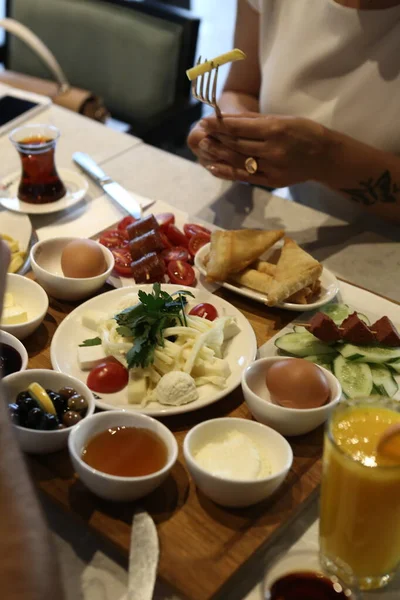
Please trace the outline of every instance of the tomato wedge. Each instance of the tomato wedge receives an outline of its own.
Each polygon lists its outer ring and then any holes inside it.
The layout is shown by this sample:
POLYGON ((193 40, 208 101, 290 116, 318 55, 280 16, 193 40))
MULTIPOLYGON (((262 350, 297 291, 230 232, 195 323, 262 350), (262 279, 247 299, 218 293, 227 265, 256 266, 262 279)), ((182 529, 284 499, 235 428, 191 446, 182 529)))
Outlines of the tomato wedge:
POLYGON ((165 249, 169 249, 173 247, 166 234, 160 230, 159 229, 159 234, 160 236, 165 249))
POLYGON ((190 238, 189 243, 189 250, 192 256, 194 257, 200 248, 202 248, 205 244, 209 243, 211 238, 210 235, 203 233, 198 233, 196 234, 190 238))
POLYGON ((128 226, 135 222, 136 222, 137 219, 130 215, 127 215, 126 217, 121 220, 118 224, 117 228, 120 232, 121 231, 125 232, 128 226))
POLYGON ((171 243, 175 246, 182 246, 187 248, 188 246, 188 240, 181 230, 178 229, 175 225, 171 224, 170 224, 166 230, 166 234, 171 243))
POLYGON ((189 315, 200 316, 198 317, 204 318, 208 320, 213 321, 218 317, 218 313, 216 308, 212 304, 206 303, 200 303, 194 307, 190 310, 189 315))
POLYGON ((114 270, 120 275, 127 277, 133 277, 133 272, 131 268, 132 259, 131 254, 128 247, 113 248, 111 250, 114 257, 115 264, 114 265, 114 270))
POLYGON ((190 257, 187 249, 183 247, 176 246, 169 249, 166 249, 161 252, 161 256, 167 263, 173 260, 180 261, 188 262, 190 257))
POLYGON ((157 214, 156 219, 160 228, 163 232, 166 232, 169 225, 173 225, 175 222, 175 217, 173 213, 167 213, 169 212, 165 213, 157 214))
POLYGON ((192 267, 186 262, 177 260, 173 260, 168 263, 167 268, 167 272, 170 279, 172 283, 190 286, 194 283, 195 279, 195 273, 192 267))
POLYGON ((109 230, 103 233, 99 240, 100 244, 101 244, 109 248, 116 248, 122 246, 124 242, 127 238, 126 232, 116 229, 112 229, 114 230, 109 230))
POLYGON ((97 364, 89 373, 87 380, 88 387, 93 391, 101 393, 114 393, 120 391, 125 388, 128 383, 129 377, 127 369, 116 359, 114 357, 110 356, 97 364))
POLYGON ((207 235, 211 236, 211 231, 205 227, 201 225, 192 223, 189 223, 184 225, 183 229, 185 234, 188 238, 189 239, 195 235, 201 233, 207 234, 207 235))

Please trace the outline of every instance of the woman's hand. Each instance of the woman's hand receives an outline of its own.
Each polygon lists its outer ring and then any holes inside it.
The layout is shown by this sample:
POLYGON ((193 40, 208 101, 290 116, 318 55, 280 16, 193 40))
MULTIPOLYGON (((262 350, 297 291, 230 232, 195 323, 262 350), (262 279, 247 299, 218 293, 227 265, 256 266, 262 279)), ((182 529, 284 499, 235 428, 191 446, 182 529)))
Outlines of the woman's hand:
POLYGON ((202 120, 199 125, 202 129, 202 135, 198 142, 198 151, 208 158, 202 162, 212 174, 223 179, 244 181, 272 187, 281 187, 310 180, 323 181, 330 162, 330 147, 329 130, 319 124, 308 119, 282 116, 268 116, 254 114, 225 116, 221 120, 214 117, 208 117, 202 120), (255 174, 249 174, 245 168, 245 160, 249 157, 256 159, 259 168, 255 174))

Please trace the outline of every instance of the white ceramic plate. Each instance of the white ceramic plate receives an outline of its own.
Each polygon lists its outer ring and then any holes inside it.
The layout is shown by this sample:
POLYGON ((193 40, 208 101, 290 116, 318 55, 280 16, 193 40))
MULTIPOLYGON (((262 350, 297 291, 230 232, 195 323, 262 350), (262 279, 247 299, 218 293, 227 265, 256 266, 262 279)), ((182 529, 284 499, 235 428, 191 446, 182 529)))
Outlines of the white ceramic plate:
MULTIPOLYGON (((346 304, 355 311, 367 316, 370 322, 373 323, 383 316, 390 318, 396 327, 400 330, 400 306, 393 303, 372 293, 342 281, 340 288, 340 292, 334 302, 346 304)), ((293 328, 294 324, 300 325, 311 318, 307 315, 302 315, 295 323, 293 322, 284 328, 264 344, 258 351, 259 358, 279 356, 275 343, 276 339, 285 334, 293 332, 293 328)), ((400 401, 400 389, 393 398, 400 401)), ((395 376, 400 388, 400 375, 395 375, 395 376)))
POLYGON ((32 240, 32 236, 33 232, 31 223, 29 217, 26 215, 7 211, 0 208, 0 234, 6 234, 18 241, 20 250, 27 253, 27 257, 25 263, 17 273, 22 273, 26 271, 29 265, 29 251, 32 240))
MULTIPOLYGON (((284 302, 277 306, 286 310, 300 312, 310 311, 320 307, 332 300, 337 294, 339 290, 339 282, 333 273, 324 267, 320 278, 321 284, 321 292, 318 299, 314 302, 306 305, 284 302)), ((225 282, 221 282, 222 287, 261 303, 267 304, 267 295, 249 288, 231 283, 225 282)), ((205 244, 197 253, 195 257, 195 265, 202 275, 206 277, 206 269, 204 263, 205 256, 209 253, 210 248, 210 244, 205 244)), ((265 259, 283 245, 280 240, 264 255, 265 259)))
POLYGON ((58 172, 67 190, 67 194, 59 200, 48 204, 30 204, 19 200, 17 195, 20 177, 20 172, 14 172, 2 180, 0 188, 0 202, 5 208, 19 213, 32 214, 46 214, 58 212, 69 208, 83 199, 88 189, 88 182, 82 175, 72 170, 60 168, 58 172))
MULTIPOLYGON (((135 410, 153 416, 165 416, 193 411, 213 403, 224 397, 240 385, 242 371, 254 360, 257 348, 255 334, 248 320, 231 304, 203 290, 174 285, 166 284, 161 287, 170 294, 184 288, 194 293, 195 299, 189 298, 190 305, 205 302, 212 303, 217 309, 220 316, 226 315, 235 317, 241 331, 238 335, 228 342, 225 357, 228 361, 231 369, 231 374, 227 381, 227 386, 222 390, 211 385, 207 385, 199 387, 199 399, 189 404, 173 407, 162 405, 156 402, 151 403, 144 407, 127 404, 127 389, 114 394, 101 394, 102 398, 95 401, 98 408, 112 410, 118 409, 135 410)), ((93 331, 83 326, 81 322, 83 314, 89 310, 99 310, 111 315, 116 312, 124 296, 142 290, 148 292, 152 291, 152 284, 114 290, 93 298, 81 305, 68 315, 59 326, 53 338, 51 346, 51 361, 54 369, 76 377, 85 383, 89 371, 83 371, 79 368, 77 360, 77 348, 82 341, 95 335, 93 331)))

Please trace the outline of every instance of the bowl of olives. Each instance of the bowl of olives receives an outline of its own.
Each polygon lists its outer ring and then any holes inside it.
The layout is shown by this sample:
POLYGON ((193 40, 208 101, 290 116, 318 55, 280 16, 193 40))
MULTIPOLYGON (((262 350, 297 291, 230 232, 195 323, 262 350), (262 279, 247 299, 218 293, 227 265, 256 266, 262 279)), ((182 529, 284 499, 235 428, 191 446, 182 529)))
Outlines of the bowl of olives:
POLYGON ((38 369, 32 369, 11 374, 3 379, 4 395, 8 405, 11 420, 14 425, 20 445, 23 451, 36 454, 44 454, 57 451, 67 446, 69 433, 74 426, 87 416, 93 414, 95 407, 93 394, 85 384, 72 376, 50 370, 38 369))

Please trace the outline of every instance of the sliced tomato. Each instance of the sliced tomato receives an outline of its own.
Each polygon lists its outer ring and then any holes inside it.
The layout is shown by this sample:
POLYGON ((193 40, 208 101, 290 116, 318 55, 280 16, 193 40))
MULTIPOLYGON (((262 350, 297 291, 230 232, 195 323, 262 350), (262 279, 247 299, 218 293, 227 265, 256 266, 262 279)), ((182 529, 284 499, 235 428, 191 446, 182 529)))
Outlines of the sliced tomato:
POLYGON ((207 235, 211 236, 211 231, 205 227, 201 225, 192 223, 189 223, 184 225, 183 230, 184 228, 184 232, 188 239, 189 239, 195 235, 201 233, 207 234, 207 235))
POLYGON ((115 248, 119 247, 123 245, 127 238, 126 232, 120 231, 117 229, 112 229, 114 230, 109 230, 103 233, 100 238, 99 241, 101 244, 109 248, 115 248))
POLYGON ((111 356, 96 364, 89 373, 87 380, 88 387, 93 391, 100 393, 115 393, 122 390, 127 386, 129 378, 128 371, 120 362, 111 356))
POLYGON ((138 220, 133 217, 134 216, 128 215, 118 223, 117 230, 125 232, 127 228, 127 227, 137 221, 138 220))
POLYGON ((171 223, 166 230, 166 234, 171 243, 175 246, 182 246, 186 248, 188 247, 188 240, 181 230, 171 223))
POLYGON ((172 243, 169 240, 166 234, 160 230, 159 233, 160 236, 165 249, 168 249, 173 247, 172 243))
POLYGON ((178 260, 173 260, 168 263, 167 268, 167 272, 170 279, 172 283, 190 286, 194 283, 195 279, 195 273, 192 267, 186 262, 178 260))
POLYGON ((161 252, 161 256, 167 263, 173 260, 180 261, 188 262, 190 257, 187 249, 183 247, 178 246, 166 249, 161 252))
POLYGON ((167 231, 168 226, 175 223, 175 217, 173 213, 167 213, 162 213, 157 215, 156 218, 160 228, 163 232, 167 231))
POLYGON ((115 271, 120 275, 127 277, 133 277, 133 272, 131 268, 132 259, 129 247, 125 246, 120 248, 112 248, 112 252, 114 257, 115 262, 114 267, 115 271))
POLYGON ((189 243, 189 250, 192 256, 194 257, 200 248, 201 248, 206 244, 210 242, 210 235, 203 233, 198 233, 196 234, 190 238, 189 243))
POLYGON ((200 303, 194 307, 190 310, 189 315, 200 316, 198 317, 204 318, 208 320, 213 321, 218 317, 218 313, 216 308, 212 304, 206 303, 200 303))

